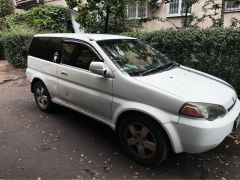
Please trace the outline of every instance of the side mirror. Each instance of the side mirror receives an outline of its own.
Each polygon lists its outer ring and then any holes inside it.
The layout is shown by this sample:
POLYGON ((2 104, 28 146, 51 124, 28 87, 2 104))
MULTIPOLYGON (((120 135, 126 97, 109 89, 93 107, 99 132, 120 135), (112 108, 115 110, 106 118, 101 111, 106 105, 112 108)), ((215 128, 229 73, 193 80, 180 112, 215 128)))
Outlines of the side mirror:
POLYGON ((107 68, 106 70, 105 66, 103 62, 91 62, 89 69, 90 71, 94 73, 102 76, 106 76, 107 74, 107 68))

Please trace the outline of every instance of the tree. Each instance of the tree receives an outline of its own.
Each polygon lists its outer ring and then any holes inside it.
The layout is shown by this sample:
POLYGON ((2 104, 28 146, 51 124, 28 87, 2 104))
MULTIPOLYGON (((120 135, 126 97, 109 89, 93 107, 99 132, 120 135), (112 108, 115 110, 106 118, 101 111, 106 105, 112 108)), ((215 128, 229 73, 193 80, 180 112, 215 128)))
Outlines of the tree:
MULTIPOLYGON (((79 3, 78 8, 79 14, 76 19, 84 29, 86 32, 95 33, 93 32, 108 33, 117 33, 127 31, 131 31, 131 27, 141 27, 142 23, 153 20, 157 19, 160 21, 168 21, 168 19, 164 19, 157 17, 152 17, 139 21, 127 20, 127 14, 126 10, 128 2, 134 2, 137 0, 87 0, 87 3, 79 3)), ((198 2, 200 0, 183 0, 185 10, 182 14, 183 17, 182 24, 183 27, 190 27, 192 22, 194 18, 193 14, 189 16, 189 12, 192 5, 198 2)), ((138 0, 138 2, 143 3, 147 2, 149 7, 154 8, 156 5, 158 0, 138 0)), ((172 0, 163 0, 164 3, 168 3, 172 0)), ((73 1, 75 0, 70 0, 73 1)))
POLYGON ((75 0, 65 0, 69 8, 71 9, 75 8, 78 4, 79 3, 75 0))
POLYGON ((12 0, 0 0, 0 18, 3 17, 4 17, 13 13, 13 7, 12 0))
POLYGON ((86 32, 95 33, 97 32, 102 33, 118 33, 130 30, 129 24, 127 22, 127 17, 126 8, 128 0, 88 0, 87 3, 81 3, 78 5, 78 9, 79 13, 76 20, 77 20, 84 29, 86 32))
POLYGON ((197 3, 200 0, 183 0, 184 5, 185 9, 182 13, 183 18, 181 22, 182 22, 182 27, 190 27, 193 21, 194 21, 195 13, 192 12, 190 16, 189 13, 191 11, 192 5, 197 3))
MULTIPOLYGON (((87 0, 87 3, 79 3, 78 7, 79 13, 77 20, 86 32, 95 33, 97 32, 102 33, 118 33, 126 31, 131 31, 134 26, 138 27, 142 27, 142 23, 154 20, 165 22, 167 21, 177 28, 179 28, 167 18, 156 17, 154 16, 138 21, 128 20, 127 15, 126 9, 128 3, 136 2, 136 0, 87 0)), ((198 3, 200 0, 182 0, 182 4, 183 10, 181 13, 182 19, 181 24, 183 25, 180 27, 198 27, 199 23, 207 19, 211 19, 213 27, 219 27, 223 26, 224 22, 224 7, 225 1, 230 1, 239 2, 240 0, 221 0, 220 2, 217 0, 207 0, 203 6, 201 10, 205 13, 199 18, 194 12, 189 13, 193 5, 198 3)), ((149 7, 152 9, 157 9, 157 0, 138 0, 138 2, 143 3, 147 2, 149 7)), ((232 20, 232 25, 236 26, 240 23, 236 18, 232 20)), ((163 0, 163 3, 169 3, 173 0, 163 0)))

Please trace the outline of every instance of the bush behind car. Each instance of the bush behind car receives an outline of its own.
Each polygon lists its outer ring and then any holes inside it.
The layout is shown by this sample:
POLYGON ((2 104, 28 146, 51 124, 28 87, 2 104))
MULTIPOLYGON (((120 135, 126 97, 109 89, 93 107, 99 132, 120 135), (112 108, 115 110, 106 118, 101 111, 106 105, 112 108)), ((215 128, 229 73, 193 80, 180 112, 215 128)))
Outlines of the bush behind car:
MULTIPOLYGON (((147 33, 148 32, 132 32, 122 34, 129 36, 136 37, 145 41, 157 49, 164 53, 171 59, 179 63, 205 72, 218 77, 230 83, 237 91, 240 95, 240 85, 239 81, 240 77, 240 29, 235 28, 220 28, 198 29, 189 29, 170 29, 147 33)), ((14 32, 0 33, 0 56, 3 56, 3 51, 5 52, 4 58, 9 60, 10 63, 16 67, 26 67, 26 56, 25 49, 30 42, 33 35, 33 31, 12 31, 14 32)))

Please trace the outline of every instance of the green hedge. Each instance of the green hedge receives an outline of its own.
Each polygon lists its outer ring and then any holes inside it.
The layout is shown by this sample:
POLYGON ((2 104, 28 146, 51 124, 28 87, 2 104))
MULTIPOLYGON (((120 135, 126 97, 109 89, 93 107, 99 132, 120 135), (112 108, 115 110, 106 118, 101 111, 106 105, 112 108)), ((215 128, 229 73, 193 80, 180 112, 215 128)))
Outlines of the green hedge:
POLYGON ((218 77, 232 84, 237 91, 240 96, 240 29, 226 28, 212 28, 210 29, 174 29, 162 30, 154 32, 148 33, 140 32, 136 32, 124 33, 124 35, 136 37, 145 41, 165 54, 173 60, 181 64, 197 69, 218 77))
POLYGON ((26 50, 33 35, 33 34, 50 32, 53 33, 62 32, 60 33, 72 31, 72 29, 68 29, 68 21, 70 20, 70 16, 68 10, 61 6, 42 5, 44 6, 39 6, 31 9, 23 13, 5 17, 0 19, 0 59, 7 59, 13 66, 18 67, 26 67, 26 54, 27 56, 26 50))
POLYGON ((13 17, 13 22, 20 25, 27 25, 29 28, 34 29, 40 32, 51 32, 58 33, 56 32, 62 33, 66 32, 71 31, 68 27, 68 21, 70 20, 70 16, 69 11, 65 8, 61 6, 46 5, 42 5, 31 9, 23 13, 18 14, 13 17))
POLYGON ((3 60, 4 58, 4 50, 1 40, 0 41, 0 60, 3 60))
MULTIPOLYGON (((217 29, 171 29, 148 33, 139 32, 137 33, 123 33, 126 35, 140 38, 169 56, 173 60, 181 64, 200 70, 218 77, 232 84, 240 95, 240 29, 234 29, 228 28, 222 29, 217 29)), ((8 59, 10 63, 16 67, 26 67, 26 50, 33 36, 34 32, 27 30, 17 28, 9 32, 0 32, 0 58, 1 56, 1 46, 3 47, 5 59, 8 59)))
MULTIPOLYGON (((2 34, 5 29, 6 25, 6 21, 5 18, 0 18, 0 38, 2 34)), ((0 60, 4 59, 4 50, 2 41, 0 41, 0 60)))
POLYGON ((9 63, 13 65, 14 67, 21 68, 26 67, 27 53, 27 51, 29 44, 30 43, 34 33, 30 31, 25 30, 24 32, 23 28, 21 31, 20 29, 15 31, 9 32, 1 32, 0 30, 0 55, 2 50, 3 54, 2 52, 4 59, 7 59, 9 63), (1 46, 2 44, 2 48, 1 50, 1 46))
POLYGON ((4 17, 13 13, 13 4, 12 0, 0 0, 0 18, 4 17))

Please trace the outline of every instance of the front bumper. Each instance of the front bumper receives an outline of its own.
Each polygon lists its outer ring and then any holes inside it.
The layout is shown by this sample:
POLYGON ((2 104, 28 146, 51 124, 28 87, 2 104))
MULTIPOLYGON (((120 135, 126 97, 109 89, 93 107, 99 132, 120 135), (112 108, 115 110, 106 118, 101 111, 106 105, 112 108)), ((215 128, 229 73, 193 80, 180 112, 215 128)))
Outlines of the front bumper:
POLYGON ((198 153, 206 151, 211 149, 215 147, 221 143, 225 138, 228 135, 239 125, 240 102, 237 98, 237 101, 234 106, 223 118, 219 118, 213 121, 209 121, 201 119, 193 119, 186 117, 180 117, 179 123, 173 125, 175 130, 175 137, 178 136, 178 142, 174 142, 174 139, 172 140, 175 145, 175 152, 179 152, 198 153))

